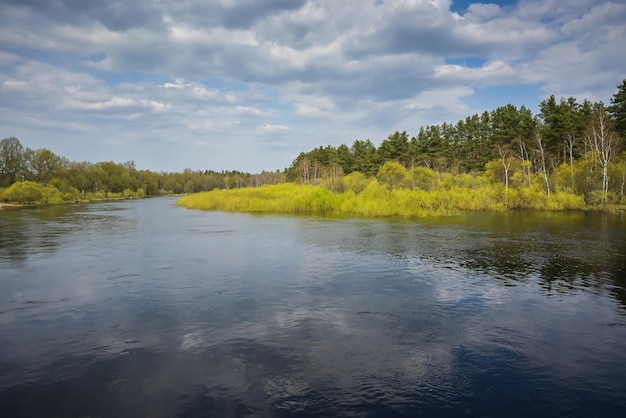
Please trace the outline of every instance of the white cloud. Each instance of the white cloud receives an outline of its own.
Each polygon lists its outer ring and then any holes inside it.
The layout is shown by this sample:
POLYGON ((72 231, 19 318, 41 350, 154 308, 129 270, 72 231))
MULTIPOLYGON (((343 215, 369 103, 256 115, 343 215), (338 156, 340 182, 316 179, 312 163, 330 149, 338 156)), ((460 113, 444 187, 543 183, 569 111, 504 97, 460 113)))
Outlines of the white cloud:
POLYGON ((2 85, 7 88, 13 90, 29 90, 29 84, 23 81, 11 80, 7 80, 2 82, 2 85))
POLYGON ((128 107, 136 105, 135 101, 131 99, 123 97, 113 97, 109 100, 99 102, 87 103, 75 101, 69 102, 61 106, 64 108, 70 108, 84 110, 103 110, 115 108, 121 108, 128 107))
POLYGON ((174 83, 166 82, 161 86, 167 89, 167 88, 171 88, 182 89, 190 85, 189 83, 185 83, 183 79, 176 78, 175 80, 174 78, 174 83))
POLYGON ((519 80, 519 77, 516 77, 516 73, 512 66, 501 61, 493 61, 481 67, 473 68, 461 65, 446 64, 435 67, 436 77, 454 82, 474 82, 481 86, 490 85, 499 85, 505 83, 513 78, 519 80))
POLYGON ((324 111, 317 107, 306 103, 295 103, 294 106, 296 109, 296 114, 304 117, 311 118, 334 118, 333 114, 328 111, 324 111))
POLYGON ((277 124, 266 124, 259 128, 259 132, 260 131, 264 133, 269 133, 282 132, 291 131, 291 128, 288 127, 283 125, 277 124))
POLYGON ((469 5, 468 10, 464 17, 469 20, 473 20, 475 21, 482 22, 501 16, 503 12, 501 8, 496 4, 490 3, 486 4, 482 3, 477 3, 469 5))
POLYGON ((537 103, 547 94, 588 96, 591 100, 608 100, 624 76, 626 56, 620 53, 625 36, 626 6, 623 2, 596 0, 520 0, 517 4, 501 6, 496 2, 470 4, 464 14, 450 12, 451 0, 391 0, 380 2, 355 0, 206 2, 199 0, 153 3, 131 0, 115 6, 111 3, 42 2, 37 0, 5 0, 0 17, 0 122, 8 135, 20 136, 26 146, 45 146, 72 159, 76 148, 62 147, 64 127, 78 126, 91 132, 81 144, 101 144, 112 135, 134 139, 133 144, 111 158, 141 162, 146 145, 169 144, 174 136, 179 144, 212 141, 229 156, 249 146, 254 159, 199 158, 183 153, 178 157, 170 152, 161 156, 162 165, 147 168, 173 170, 187 167, 252 170, 284 168, 297 153, 324 144, 350 143, 356 138, 379 140, 395 130, 406 130, 414 135, 421 124, 452 122, 483 109, 479 103, 483 89, 514 87, 527 83, 539 87, 537 103), (255 135, 280 134, 280 125, 291 130, 270 154, 255 135), (230 150, 223 142, 238 144, 230 150), (37 128, 55 125, 52 131, 37 128))

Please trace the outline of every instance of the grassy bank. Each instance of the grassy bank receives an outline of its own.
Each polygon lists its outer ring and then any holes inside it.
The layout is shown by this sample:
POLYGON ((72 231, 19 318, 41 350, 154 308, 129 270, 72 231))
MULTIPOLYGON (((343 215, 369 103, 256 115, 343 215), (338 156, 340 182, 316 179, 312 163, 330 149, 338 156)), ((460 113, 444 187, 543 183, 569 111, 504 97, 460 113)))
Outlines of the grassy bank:
POLYGON ((444 216, 459 214, 463 211, 474 211, 481 210, 500 211, 512 209, 559 210, 573 210, 586 209, 583 197, 563 191, 553 193, 549 198, 538 186, 534 186, 506 190, 498 185, 489 184, 475 185, 471 187, 452 186, 433 190, 427 190, 416 188, 392 188, 372 178, 359 192, 349 189, 339 192, 333 192, 321 185, 300 185, 292 184, 270 185, 257 188, 248 188, 225 190, 216 190, 186 196, 177 201, 180 206, 197 209, 248 212, 301 213, 317 213, 383 217, 397 216, 402 217, 444 216))
POLYGON ((0 189, 0 206, 8 207, 28 205, 55 204, 59 204, 77 202, 89 202, 127 199, 144 197, 145 195, 142 189, 135 191, 128 189, 118 193, 107 192, 103 191, 95 192, 83 193, 74 188, 70 188, 64 192, 51 185, 44 185, 30 181, 16 182, 8 188, 0 189))

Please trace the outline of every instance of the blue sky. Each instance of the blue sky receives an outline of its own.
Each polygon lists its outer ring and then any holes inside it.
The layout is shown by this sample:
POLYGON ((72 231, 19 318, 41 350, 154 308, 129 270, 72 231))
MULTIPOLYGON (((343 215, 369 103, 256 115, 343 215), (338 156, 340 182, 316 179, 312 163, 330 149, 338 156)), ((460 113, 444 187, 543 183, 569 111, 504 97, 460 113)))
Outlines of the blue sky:
POLYGON ((114 1, 86 0, 0 0, 0 137, 17 136, 26 148, 47 148, 74 161, 135 161, 138 167, 159 171, 234 169, 253 172, 286 168, 300 152, 327 145, 351 144, 356 139, 370 139, 377 144, 397 129, 415 135, 421 126, 455 121, 509 103, 537 110, 539 103, 551 94, 608 102, 626 75, 626 57, 622 45, 626 35, 626 5, 624 1, 576 0, 511 0, 488 3, 445 0, 137 0, 114 1))

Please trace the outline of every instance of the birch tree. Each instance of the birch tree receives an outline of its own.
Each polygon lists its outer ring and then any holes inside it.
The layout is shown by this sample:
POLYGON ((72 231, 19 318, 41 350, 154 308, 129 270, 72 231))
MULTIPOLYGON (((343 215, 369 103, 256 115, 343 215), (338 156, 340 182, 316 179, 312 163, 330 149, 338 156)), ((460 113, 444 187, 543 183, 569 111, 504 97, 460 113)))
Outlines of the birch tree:
POLYGON ((539 129, 535 129, 535 140, 538 146, 541 168, 543 175, 547 193, 547 199, 550 200, 550 187, 549 180, 546 168, 546 164, 545 147, 543 143, 542 135, 539 129))
POLYGON ((497 149, 502 162, 503 167, 505 175, 505 196, 508 195, 509 177, 509 171, 511 164, 513 160, 512 153, 510 149, 499 144, 497 144, 497 149))
POLYGON ((617 136, 614 130, 611 126, 611 122, 604 107, 600 104, 595 111, 593 116, 592 123, 585 135, 585 140, 586 146, 590 151, 593 157, 601 167, 602 171, 602 187, 603 201, 605 204, 607 200, 609 179, 608 176, 608 167, 612 160, 617 155, 618 149, 618 141, 617 136))

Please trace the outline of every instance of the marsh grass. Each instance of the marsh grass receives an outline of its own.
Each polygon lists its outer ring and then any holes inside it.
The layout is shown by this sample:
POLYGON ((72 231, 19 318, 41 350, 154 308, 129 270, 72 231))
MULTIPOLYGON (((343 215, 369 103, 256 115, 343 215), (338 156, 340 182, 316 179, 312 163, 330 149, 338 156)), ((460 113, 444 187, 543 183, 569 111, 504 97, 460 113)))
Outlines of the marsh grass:
POLYGON ((585 209, 584 197, 565 191, 556 191, 549 199, 539 185, 506 189, 500 184, 476 183, 460 185, 450 181, 430 190, 404 187, 393 188, 372 178, 364 187, 358 186, 359 192, 348 188, 342 192, 333 192, 322 185, 300 185, 289 183, 251 188, 217 190, 184 196, 177 202, 180 206, 197 209, 245 212, 306 213, 341 214, 374 217, 416 217, 457 215, 464 211, 502 211, 511 209, 562 210, 574 210, 585 209))

